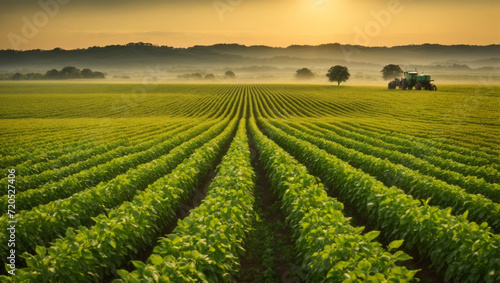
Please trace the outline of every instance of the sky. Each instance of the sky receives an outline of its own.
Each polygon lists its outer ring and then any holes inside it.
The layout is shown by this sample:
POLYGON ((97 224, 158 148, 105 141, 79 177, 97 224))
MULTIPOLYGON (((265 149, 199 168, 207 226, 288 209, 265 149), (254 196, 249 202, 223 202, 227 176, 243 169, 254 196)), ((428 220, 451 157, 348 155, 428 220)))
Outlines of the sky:
POLYGON ((224 43, 235 43, 247 45, 263 45, 284 47, 295 44, 304 45, 316 45, 330 43, 355 44, 369 46, 389 46, 430 43, 445 44, 466 44, 479 45, 500 44, 500 1, 496 0, 339 0, 37 0, 0 0, 0 49, 14 49, 18 50, 63 48, 70 49, 138 42, 143 42, 178 47, 224 43))

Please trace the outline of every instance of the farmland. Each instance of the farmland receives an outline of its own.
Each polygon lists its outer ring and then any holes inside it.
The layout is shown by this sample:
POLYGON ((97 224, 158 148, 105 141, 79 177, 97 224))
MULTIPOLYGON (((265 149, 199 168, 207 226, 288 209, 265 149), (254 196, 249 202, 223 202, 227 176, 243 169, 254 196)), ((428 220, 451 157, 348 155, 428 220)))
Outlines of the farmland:
POLYGON ((488 85, 442 85, 437 92, 388 90, 384 87, 275 84, 144 84, 11 82, 1 84, 0 95, 2 189, 0 199, 2 203, 0 256, 5 259, 13 254, 9 245, 10 227, 8 210, 11 204, 15 221, 15 276, 8 275, 9 265, 2 266, 2 281, 25 282, 109 282, 115 280, 130 282, 324 282, 406 282, 420 277, 421 281, 500 282, 500 92, 500 87, 488 85), (16 192, 8 192, 9 184, 16 192))

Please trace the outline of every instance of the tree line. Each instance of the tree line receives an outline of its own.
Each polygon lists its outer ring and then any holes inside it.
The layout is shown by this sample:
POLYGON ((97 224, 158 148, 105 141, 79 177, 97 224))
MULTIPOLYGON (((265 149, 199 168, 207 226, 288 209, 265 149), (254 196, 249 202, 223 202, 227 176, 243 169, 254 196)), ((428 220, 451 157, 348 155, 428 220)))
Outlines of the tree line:
POLYGON ((75 79, 105 79, 105 73, 94 71, 90 69, 86 68, 82 70, 72 66, 68 66, 61 69, 60 71, 56 69, 52 69, 48 71, 44 74, 38 73, 25 73, 25 74, 18 72, 11 76, 6 79, 17 80, 52 80, 75 79))
MULTIPOLYGON (((214 74, 212 73, 207 74, 204 76, 200 73, 193 73, 189 74, 185 74, 179 75, 176 77, 179 79, 190 79, 199 80, 204 79, 209 80, 213 80, 216 78, 214 74)), ((234 72, 232 71, 226 71, 223 77, 225 79, 236 79, 236 76, 234 72)))

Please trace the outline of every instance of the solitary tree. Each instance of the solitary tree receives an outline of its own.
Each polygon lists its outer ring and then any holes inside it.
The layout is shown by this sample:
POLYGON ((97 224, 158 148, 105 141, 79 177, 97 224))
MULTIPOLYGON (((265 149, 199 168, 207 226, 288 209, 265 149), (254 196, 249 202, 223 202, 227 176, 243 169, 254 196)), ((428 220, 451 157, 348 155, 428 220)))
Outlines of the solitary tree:
POLYGON ((215 75, 211 73, 210 73, 206 75, 205 75, 204 79, 211 80, 215 79, 215 75))
POLYGON ((235 79, 236 77, 235 73, 232 71, 226 71, 225 73, 225 77, 229 79, 235 79))
POLYGON ((403 72, 399 65, 390 64, 385 66, 384 66, 382 70, 381 71, 383 78, 384 79, 386 80, 395 78, 400 76, 401 72, 402 74, 403 72))
POLYGON ((307 68, 303 68, 298 70, 297 69, 295 76, 298 79, 306 80, 309 79, 314 79, 315 77, 314 73, 309 69, 307 68))
POLYGON ((350 76, 349 72, 347 67, 345 66, 336 65, 336 66, 330 68, 327 74, 326 75, 329 79, 330 82, 337 82, 339 86, 341 82, 344 82, 348 80, 350 76))

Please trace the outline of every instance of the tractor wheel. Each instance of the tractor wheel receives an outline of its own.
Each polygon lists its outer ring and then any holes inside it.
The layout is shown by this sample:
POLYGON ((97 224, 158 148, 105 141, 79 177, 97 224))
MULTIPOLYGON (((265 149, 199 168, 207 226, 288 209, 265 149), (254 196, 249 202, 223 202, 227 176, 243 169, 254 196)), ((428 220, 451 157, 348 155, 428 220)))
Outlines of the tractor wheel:
POLYGON ((389 82, 388 85, 388 89, 392 89, 392 82, 389 82))
POLYGON ((419 82, 417 82, 415 86, 416 91, 417 90, 421 90, 422 88, 422 84, 419 82))
POLYGON ((406 79, 403 79, 401 82, 401 88, 404 90, 406 90, 408 86, 408 83, 406 79))

